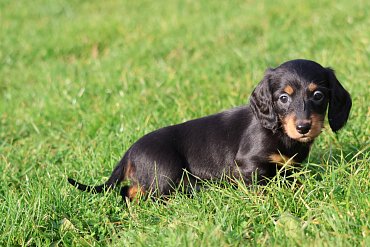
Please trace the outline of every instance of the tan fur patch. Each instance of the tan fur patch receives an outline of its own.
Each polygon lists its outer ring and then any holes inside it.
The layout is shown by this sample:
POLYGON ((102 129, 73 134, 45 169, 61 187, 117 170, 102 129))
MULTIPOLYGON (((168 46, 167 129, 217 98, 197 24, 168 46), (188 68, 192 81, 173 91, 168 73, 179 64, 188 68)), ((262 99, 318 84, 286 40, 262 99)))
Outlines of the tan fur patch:
POLYGON ((279 153, 274 153, 269 156, 269 161, 272 163, 283 165, 285 164, 292 165, 296 163, 294 160, 286 156, 279 153))
POLYGON ((296 127, 296 118, 295 114, 291 114, 282 119, 283 127, 285 132, 289 137, 293 139, 297 139, 301 137, 302 136, 301 134, 297 132, 296 127))
POLYGON ((290 95, 292 95, 294 93, 294 89, 289 85, 284 88, 284 92, 285 92, 290 95))
POLYGON ((311 122, 311 128, 307 134, 303 135, 298 132, 296 128, 296 119, 297 121, 295 114, 291 114, 286 116, 286 117, 281 119, 285 133, 291 138, 301 142, 308 142, 312 141, 320 134, 323 127, 324 120, 324 116, 316 113, 313 113, 310 118, 311 122))
POLYGON ((131 200, 137 198, 139 196, 145 195, 144 194, 144 190, 143 188, 136 185, 133 185, 129 187, 127 191, 127 195, 126 196, 131 200))
POLYGON ((320 134, 324 124, 324 116, 316 113, 313 113, 311 116, 311 121, 312 123, 311 128, 307 136, 313 139, 319 135, 320 134))
POLYGON ((308 86, 309 91, 313 92, 314 91, 317 89, 318 85, 314 83, 310 83, 308 86))
POLYGON ((124 176, 125 180, 128 180, 133 178, 135 174, 135 170, 136 170, 133 164, 129 159, 125 167, 125 171, 123 172, 125 172, 124 176))

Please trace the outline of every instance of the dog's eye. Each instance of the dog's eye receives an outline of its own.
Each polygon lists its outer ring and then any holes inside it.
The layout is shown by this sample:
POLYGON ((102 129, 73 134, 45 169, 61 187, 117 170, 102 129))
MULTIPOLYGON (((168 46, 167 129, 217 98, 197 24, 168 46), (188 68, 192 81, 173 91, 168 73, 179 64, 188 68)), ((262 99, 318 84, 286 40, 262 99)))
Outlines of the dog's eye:
POLYGON ((324 98, 324 94, 320 91, 315 91, 313 95, 313 99, 316 101, 320 101, 324 98))
POLYGON ((284 103, 284 104, 288 102, 290 98, 288 94, 283 94, 279 96, 279 98, 280 102, 284 103))

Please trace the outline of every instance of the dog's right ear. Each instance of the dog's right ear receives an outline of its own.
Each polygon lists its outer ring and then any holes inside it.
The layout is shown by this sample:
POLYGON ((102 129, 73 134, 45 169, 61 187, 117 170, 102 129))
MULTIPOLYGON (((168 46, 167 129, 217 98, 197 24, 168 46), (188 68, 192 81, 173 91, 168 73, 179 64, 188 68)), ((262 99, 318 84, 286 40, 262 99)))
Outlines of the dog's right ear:
POLYGON ((334 71, 330 68, 326 68, 328 74, 330 91, 330 98, 328 114, 328 118, 331 129, 335 132, 342 128, 344 126, 348 119, 352 104, 352 101, 350 95, 343 87, 336 77, 334 71))
POLYGON ((259 120, 263 127, 271 130, 274 132, 278 129, 278 119, 273 107, 273 103, 272 96, 270 88, 270 79, 273 69, 268 69, 265 73, 263 80, 259 83, 252 93, 250 100, 251 107, 255 115, 259 120))

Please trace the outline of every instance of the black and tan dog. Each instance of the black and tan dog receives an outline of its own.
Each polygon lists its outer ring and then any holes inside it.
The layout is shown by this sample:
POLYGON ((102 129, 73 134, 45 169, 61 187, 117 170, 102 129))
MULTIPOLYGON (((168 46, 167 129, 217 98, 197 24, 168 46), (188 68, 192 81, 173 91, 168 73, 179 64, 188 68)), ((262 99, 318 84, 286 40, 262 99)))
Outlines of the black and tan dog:
POLYGON ((244 180, 248 185, 255 176, 259 181, 276 176, 276 165, 288 160, 300 163, 308 156, 311 145, 316 137, 321 133, 327 108, 328 106, 328 118, 331 129, 336 132, 344 126, 348 118, 352 103, 349 93, 345 90, 337 79, 332 69, 323 67, 316 62, 305 60, 293 60, 284 63, 276 68, 267 70, 263 79, 254 90, 250 99, 250 104, 180 124, 159 129, 144 136, 131 146, 114 170, 111 176, 105 184, 98 186, 89 186, 81 184, 72 179, 68 179, 70 183, 81 190, 97 193, 112 188, 120 182, 129 181, 121 190, 121 196, 133 199, 136 195, 155 191, 161 195, 167 195, 181 183, 192 183, 198 178, 205 180, 219 178, 224 175, 244 180), (187 171, 191 177, 182 175, 187 171))

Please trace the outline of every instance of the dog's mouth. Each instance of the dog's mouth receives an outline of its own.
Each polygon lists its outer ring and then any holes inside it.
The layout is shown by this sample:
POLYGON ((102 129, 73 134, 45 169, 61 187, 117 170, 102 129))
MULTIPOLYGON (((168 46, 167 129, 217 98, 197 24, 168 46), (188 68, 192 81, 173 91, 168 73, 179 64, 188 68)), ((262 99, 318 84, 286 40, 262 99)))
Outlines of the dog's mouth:
POLYGON ((307 134, 304 134, 302 135, 298 138, 291 138, 296 140, 297 140, 297 141, 305 143, 313 141, 318 135, 314 136, 307 135, 310 133, 307 134))
POLYGON ((321 132, 321 128, 320 131, 311 131, 311 130, 306 134, 300 134, 297 132, 293 134, 291 133, 286 133, 289 137, 297 141, 304 143, 315 141, 314 140, 321 132))

